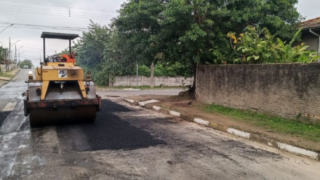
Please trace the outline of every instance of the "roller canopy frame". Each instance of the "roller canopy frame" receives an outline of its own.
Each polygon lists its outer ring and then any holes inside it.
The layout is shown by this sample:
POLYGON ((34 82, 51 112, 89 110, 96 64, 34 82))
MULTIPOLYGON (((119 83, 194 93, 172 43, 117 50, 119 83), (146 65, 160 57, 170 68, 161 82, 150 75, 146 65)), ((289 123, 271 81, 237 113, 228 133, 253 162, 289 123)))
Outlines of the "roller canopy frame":
POLYGON ((72 40, 79 37, 79 35, 77 34, 69 34, 63 33, 47 32, 43 32, 41 36, 42 39, 43 37, 43 62, 46 58, 46 50, 45 52, 46 46, 45 39, 58 39, 69 40, 69 54, 71 54, 71 40, 72 40))
POLYGON ((79 37, 79 35, 77 34, 69 34, 61 33, 47 32, 43 32, 41 36, 41 38, 59 39, 70 40, 72 40, 79 37))

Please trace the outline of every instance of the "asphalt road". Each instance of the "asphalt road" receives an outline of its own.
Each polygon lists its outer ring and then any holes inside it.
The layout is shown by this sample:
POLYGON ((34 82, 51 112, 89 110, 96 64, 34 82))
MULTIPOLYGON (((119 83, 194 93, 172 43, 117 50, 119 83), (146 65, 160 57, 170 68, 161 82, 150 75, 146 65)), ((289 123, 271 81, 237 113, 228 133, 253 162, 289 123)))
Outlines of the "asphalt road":
MULTIPOLYGON (((16 92, 17 105, 14 110, 7 115, 0 116, 4 121, 0 130, 0 179, 57 179, 61 180, 80 179, 179 179, 302 179, 312 179, 319 180, 320 174, 320 163, 312 160, 281 152, 275 149, 245 140, 217 131, 159 113, 130 105, 124 102, 121 97, 103 92, 103 110, 97 114, 97 121, 93 124, 78 124, 63 126, 39 128, 31 130, 28 123, 28 118, 24 118, 20 98, 20 93, 16 92)), ((20 81, 8 83, 8 87, 20 87, 20 81)), ((23 70, 17 77, 23 77, 23 70)), ((4 92, 1 87, 0 91, 4 92)))

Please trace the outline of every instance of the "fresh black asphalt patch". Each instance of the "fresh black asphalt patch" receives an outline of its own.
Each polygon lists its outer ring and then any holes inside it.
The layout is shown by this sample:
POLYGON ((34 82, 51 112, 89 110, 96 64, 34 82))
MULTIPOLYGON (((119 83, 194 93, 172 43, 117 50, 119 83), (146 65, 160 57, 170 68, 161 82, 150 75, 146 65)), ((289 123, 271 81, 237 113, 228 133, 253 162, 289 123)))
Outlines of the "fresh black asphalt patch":
POLYGON ((0 112, 0 127, 2 125, 5 120, 11 112, 0 112))
POLYGON ((56 128, 58 136, 60 143, 66 144, 68 146, 73 146, 73 149, 77 151, 86 151, 109 150, 121 150, 119 149, 128 150, 146 148, 151 146, 155 146, 161 144, 165 144, 165 142, 161 140, 157 139, 151 135, 147 131, 138 128, 134 126, 129 123, 130 119, 122 119, 113 113, 118 112, 127 112, 132 111, 132 114, 136 112, 123 106, 108 100, 102 100, 102 111, 98 113, 96 120, 94 124, 84 124, 65 126, 57 126, 56 128), (84 134, 78 135, 86 138, 81 141, 86 141, 84 148, 78 145, 83 143, 75 142, 78 137, 72 137, 82 133, 84 134), (75 134, 74 131, 78 131, 75 134))

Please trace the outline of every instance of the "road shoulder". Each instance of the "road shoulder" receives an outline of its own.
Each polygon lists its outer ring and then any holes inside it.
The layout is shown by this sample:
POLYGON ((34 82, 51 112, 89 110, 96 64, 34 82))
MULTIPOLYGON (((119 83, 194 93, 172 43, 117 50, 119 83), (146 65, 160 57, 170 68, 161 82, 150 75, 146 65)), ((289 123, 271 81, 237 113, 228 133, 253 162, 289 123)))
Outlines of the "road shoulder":
POLYGON ((8 77, 0 76, 0 88, 5 85, 9 82, 20 72, 20 68, 18 68, 14 70, 8 73, 14 75, 12 77, 8 77))
POLYGON ((311 141, 306 141, 305 139, 297 137, 293 135, 284 134, 280 134, 275 132, 269 131, 260 127, 255 127, 245 123, 233 120, 232 118, 224 116, 220 114, 205 113, 194 107, 197 102, 192 101, 188 100, 179 100, 166 97, 160 97, 154 98, 161 101, 161 102, 146 104, 144 103, 152 99, 152 96, 135 96, 125 99, 128 103, 139 105, 143 107, 151 109, 175 116, 178 116, 187 121, 193 122, 235 135, 243 138, 262 143, 267 145, 281 150, 311 158, 311 159, 320 160, 320 146, 318 143, 311 141))

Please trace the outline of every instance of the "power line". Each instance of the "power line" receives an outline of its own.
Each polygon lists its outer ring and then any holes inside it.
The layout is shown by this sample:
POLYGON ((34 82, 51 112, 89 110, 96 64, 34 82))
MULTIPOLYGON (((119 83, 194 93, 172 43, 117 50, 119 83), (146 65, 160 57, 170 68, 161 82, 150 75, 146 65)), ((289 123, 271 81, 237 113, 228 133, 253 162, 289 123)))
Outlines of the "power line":
POLYGON ((117 11, 103 10, 92 9, 86 8, 79 8, 75 7, 65 6, 52 5, 41 3, 35 3, 27 2, 12 0, 9 1, 5 0, 0 0, 1 1, 7 2, 20 3, 35 4, 45 6, 60 7, 66 8, 77 9, 86 10, 93 11, 97 12, 95 11, 108 12, 115 12, 117 11))
MULTIPOLYGON (((4 5, 6 6, 1 6, 1 8, 10 9, 10 8, 15 10, 24 11, 29 11, 43 13, 54 13, 58 15, 70 15, 69 13, 70 13, 69 9, 60 11, 55 9, 48 9, 29 7, 28 8, 20 6, 12 6, 4 5)), ((106 16, 106 14, 87 13, 77 12, 71 12, 71 15, 84 16, 97 17, 109 17, 111 16, 106 16)))
POLYGON ((14 29, 50 29, 65 30, 78 31, 82 31, 84 30, 74 29, 64 29, 56 28, 52 27, 52 28, 38 27, 11 27, 14 29))
MULTIPOLYGON (((2 11, 8 11, 13 12, 11 11, 23 13, 38 14, 46 15, 55 16, 65 17, 69 17, 69 15, 57 14, 44 13, 40 12, 30 11, 23 10, 9 9, 0 9, 2 11)), ((105 17, 98 17, 84 16, 86 15, 81 16, 77 15, 79 16, 71 16, 71 18, 76 18, 89 19, 93 18, 91 19, 96 19, 109 20, 113 18, 105 17)))
POLYGON ((55 29, 64 30, 79 31, 83 31, 87 30, 87 28, 81 27, 76 27, 60 26, 53 26, 43 25, 27 24, 16 23, 10 22, 6 22, 0 21, 0 26, 1 28, 1 24, 5 24, 5 25, 9 24, 13 24, 15 25, 11 27, 14 28, 19 29, 23 28, 36 29, 55 29))
POLYGON ((64 26, 60 26, 46 25, 30 24, 26 24, 11 22, 0 21, 0 24, 14 24, 14 26, 24 26, 39 27, 50 28, 55 27, 53 28, 68 29, 80 29, 85 30, 88 28, 84 27, 78 27, 64 26))
MULTIPOLYGON (((23 47, 31 49, 40 50, 44 50, 42 49, 36 48, 25 46, 23 46, 23 47)), ((50 50, 46 49, 46 51, 56 51, 54 50, 50 50)))
MULTIPOLYGON (((58 13, 64 13, 69 15, 70 10, 69 8, 57 9, 48 9, 44 8, 30 7, 26 8, 25 6, 18 6, 5 4, 2 6, 0 7, 11 8, 21 8, 18 10, 30 10, 45 11, 45 12, 49 11, 53 13, 53 12, 58 13)), ((106 15, 105 12, 103 13, 82 12, 76 11, 71 11, 71 14, 80 15, 85 15, 98 16, 102 16, 106 15)))

